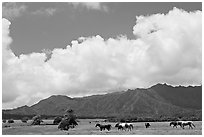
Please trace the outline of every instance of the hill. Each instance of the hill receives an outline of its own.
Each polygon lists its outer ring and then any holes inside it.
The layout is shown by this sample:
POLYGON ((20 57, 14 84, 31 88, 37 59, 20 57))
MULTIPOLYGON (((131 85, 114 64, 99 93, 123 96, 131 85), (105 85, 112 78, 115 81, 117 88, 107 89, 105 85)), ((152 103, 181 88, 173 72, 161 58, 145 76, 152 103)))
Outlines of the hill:
POLYGON ((185 115, 193 116, 197 117, 201 117, 202 107, 202 86, 198 86, 192 87, 193 86, 185 87, 182 86, 174 87, 164 84, 158 84, 146 89, 137 89, 118 92, 110 93, 103 95, 96 95, 84 97, 76 98, 71 98, 66 96, 58 95, 53 95, 46 99, 40 101, 36 104, 29 107, 25 106, 10 110, 3 110, 3 115, 7 114, 30 115, 34 114, 49 115, 63 115, 67 108, 72 108, 75 112, 77 116, 84 117, 123 117, 128 116, 133 117, 137 117, 166 116, 173 117, 185 115))

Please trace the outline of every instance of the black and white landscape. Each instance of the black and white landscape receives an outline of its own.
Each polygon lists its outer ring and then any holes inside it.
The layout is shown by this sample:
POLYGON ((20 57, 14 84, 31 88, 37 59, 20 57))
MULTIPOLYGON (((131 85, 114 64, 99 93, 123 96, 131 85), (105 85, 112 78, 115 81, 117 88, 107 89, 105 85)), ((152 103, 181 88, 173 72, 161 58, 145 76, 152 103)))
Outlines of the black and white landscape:
POLYGON ((22 2, 3 2, 2 7, 2 118, 2 134, 9 134, 109 134, 113 135, 122 134, 188 134, 202 134, 202 11, 202 2, 178 2, 174 3, 166 2, 153 3, 149 2, 144 3, 140 2, 61 2, 54 3, 48 2, 42 3, 22 2), (59 124, 64 123, 68 114, 77 116, 78 125, 73 126, 68 120, 67 129, 60 130, 58 125, 53 123, 54 118, 58 117, 63 118, 59 124), (33 124, 36 118, 40 120, 38 124, 33 124))

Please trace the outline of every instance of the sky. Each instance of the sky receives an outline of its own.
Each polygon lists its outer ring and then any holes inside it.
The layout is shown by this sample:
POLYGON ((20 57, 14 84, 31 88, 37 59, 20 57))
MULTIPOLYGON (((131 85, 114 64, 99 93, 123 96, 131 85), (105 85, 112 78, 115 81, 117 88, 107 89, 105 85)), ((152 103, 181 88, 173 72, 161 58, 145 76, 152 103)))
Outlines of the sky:
POLYGON ((138 88, 147 88, 158 83, 167 83, 173 85, 201 85, 202 79, 202 3, 186 3, 182 2, 170 3, 152 3, 148 2, 142 3, 135 2, 129 3, 119 2, 105 3, 93 2, 73 3, 69 2, 49 3, 34 3, 30 2, 18 3, 11 2, 7 3, 2 3, 2 102, 3 108, 12 108, 24 105, 32 105, 40 100, 48 97, 52 95, 66 95, 71 97, 75 97, 109 93, 124 90, 138 88))

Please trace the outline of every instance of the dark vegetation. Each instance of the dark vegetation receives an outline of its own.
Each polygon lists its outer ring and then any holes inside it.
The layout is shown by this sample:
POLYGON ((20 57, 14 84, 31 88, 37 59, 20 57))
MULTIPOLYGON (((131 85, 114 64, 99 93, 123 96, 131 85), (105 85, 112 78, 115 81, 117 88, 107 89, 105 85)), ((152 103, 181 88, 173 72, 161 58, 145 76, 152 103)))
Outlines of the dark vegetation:
POLYGON ((31 124, 32 125, 40 125, 43 121, 40 115, 37 115, 33 117, 32 120, 33 120, 31 124))
POLYGON ((189 117, 185 116, 181 117, 172 117, 168 116, 160 117, 162 118, 151 116, 153 117, 132 117, 126 118, 128 117, 124 118, 111 118, 107 119, 107 121, 112 122, 158 122, 173 121, 181 120, 188 121, 202 121, 202 117, 195 117, 193 116, 189 117))
MULTIPOLYGON (((26 115, 12 114, 7 114, 3 113, 2 116, 3 119, 8 119, 21 120, 25 118, 25 117, 29 120, 30 120, 36 115, 26 115)), ((53 118, 57 116, 47 115, 41 115, 42 119, 55 119, 53 118)))
POLYGON ((14 123, 14 120, 13 119, 9 119, 8 122, 9 123, 14 123))
MULTIPOLYGON (((27 117, 29 121, 30 120, 36 115, 26 115, 12 114, 8 114, 2 113, 2 117, 4 120, 9 119, 20 120, 26 117, 26 119, 27 117)), ((77 116, 78 119, 110 119, 115 117, 98 117, 96 116, 97 117, 92 116, 94 117, 90 116, 86 117, 88 116, 77 116)), ((54 119, 58 117, 64 117, 61 115, 41 115, 41 118, 44 119, 54 119)))
POLYGON ((62 117, 55 117, 53 123, 54 125, 58 125, 62 120, 62 117))
POLYGON ((26 122, 30 119, 28 117, 24 117, 20 120, 24 123, 28 123, 26 122))
MULTIPOLYGON (((105 119, 104 122, 137 122, 156 122, 173 121, 181 120, 192 121, 202 121, 202 115, 198 116, 186 114, 180 114, 182 115, 170 116, 161 116, 141 117, 78 117, 78 119, 105 119)), ((2 116, 4 120, 9 119, 19 120, 25 117, 27 117, 30 121, 34 115, 30 116, 26 115, 27 116, 21 115, 15 115, 9 114, 11 115, 6 115, 2 116)), ((41 118, 44 119, 51 119, 56 121, 52 124, 57 124, 61 121, 59 117, 64 117, 60 115, 54 116, 50 116, 42 115, 41 118)))
POLYGON ((6 119, 3 119, 2 122, 5 123, 6 123, 6 119))

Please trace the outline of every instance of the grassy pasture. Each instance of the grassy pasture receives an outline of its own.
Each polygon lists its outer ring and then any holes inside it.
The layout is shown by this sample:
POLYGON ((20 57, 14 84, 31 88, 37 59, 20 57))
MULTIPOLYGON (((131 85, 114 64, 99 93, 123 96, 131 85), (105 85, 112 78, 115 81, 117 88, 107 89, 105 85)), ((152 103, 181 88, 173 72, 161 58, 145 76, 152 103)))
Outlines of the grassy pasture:
POLYGON ((99 119, 79 119, 78 126, 74 128, 69 130, 68 132, 62 131, 57 129, 57 125, 47 125, 45 124, 50 124, 54 121, 52 120, 44 120, 44 123, 41 125, 30 126, 31 122, 29 119, 28 123, 23 123, 19 120, 15 120, 15 123, 10 123, 12 124, 6 123, 2 123, 2 134, 5 135, 64 135, 69 133, 71 135, 134 135, 184 135, 201 135, 202 133, 202 122, 200 121, 195 121, 194 123, 196 127, 194 129, 190 129, 186 126, 185 129, 179 128, 181 127, 175 128, 173 128, 169 126, 169 122, 149 122, 151 125, 151 127, 146 129, 144 125, 145 122, 141 122, 133 123, 134 129, 131 131, 118 131, 115 127, 115 123, 103 122, 103 120, 99 119), (95 125, 98 121, 102 124, 111 124, 113 128, 109 131, 100 131, 99 128, 96 128, 95 125), (6 127, 6 126, 10 126, 11 127, 6 127))

